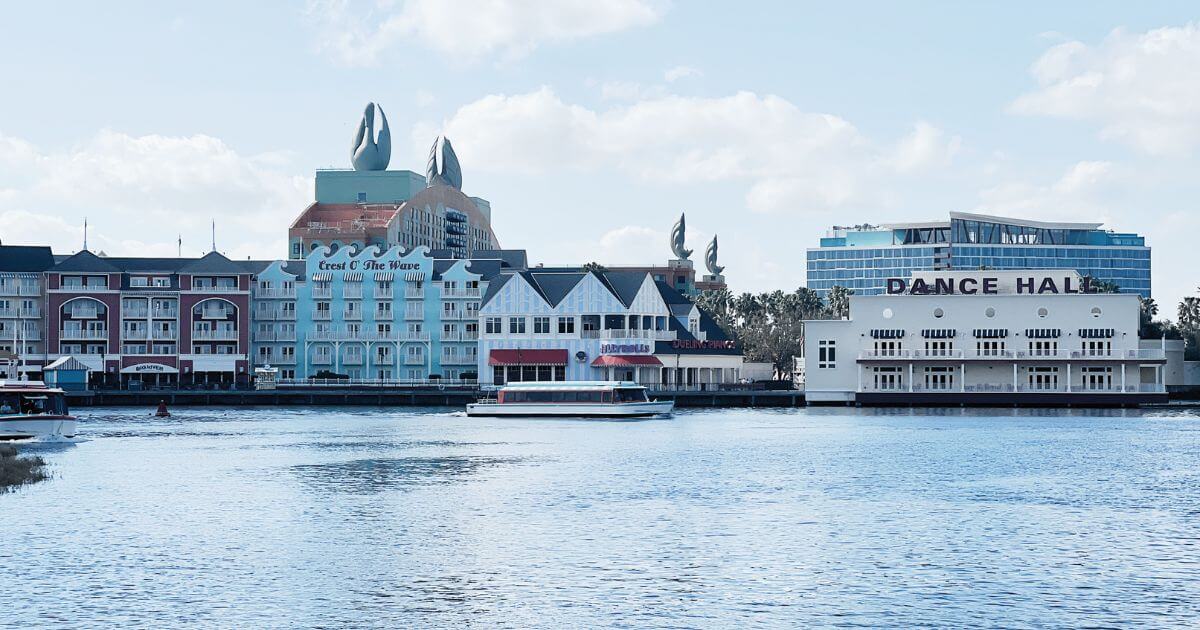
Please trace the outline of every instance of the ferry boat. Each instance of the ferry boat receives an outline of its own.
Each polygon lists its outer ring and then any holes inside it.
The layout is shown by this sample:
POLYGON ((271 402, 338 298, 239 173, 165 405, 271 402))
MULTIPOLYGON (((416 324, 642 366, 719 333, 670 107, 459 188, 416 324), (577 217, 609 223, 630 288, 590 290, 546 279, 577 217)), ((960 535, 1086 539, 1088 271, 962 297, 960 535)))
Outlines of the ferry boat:
POLYGON ((554 381, 550 382, 523 382, 511 383, 500 388, 494 400, 483 400, 466 406, 467 416, 514 417, 599 417, 630 418, 660 416, 668 416, 673 412, 674 401, 650 401, 645 387, 633 382, 613 381, 554 381))
POLYGON ((76 418, 69 414, 63 389, 48 387, 40 381, 0 381, 0 440, 13 440, 48 437, 58 437, 73 438, 76 433, 76 418))

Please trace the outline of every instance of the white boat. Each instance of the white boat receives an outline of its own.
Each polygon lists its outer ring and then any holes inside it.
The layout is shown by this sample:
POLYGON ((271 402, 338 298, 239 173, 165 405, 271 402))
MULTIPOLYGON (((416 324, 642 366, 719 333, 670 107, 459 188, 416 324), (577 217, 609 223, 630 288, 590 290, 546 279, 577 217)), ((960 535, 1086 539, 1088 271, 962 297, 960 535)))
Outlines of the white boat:
POLYGON ((34 438, 75 437, 77 419, 69 414, 63 389, 51 388, 39 381, 0 381, 0 440, 14 440, 34 438))
POLYGON ((609 381, 553 381, 549 382, 523 382, 511 383, 500 388, 494 400, 483 400, 466 406, 467 416, 512 417, 622 417, 633 418, 671 415, 674 405, 673 401, 651 401, 644 387, 633 382, 609 381))

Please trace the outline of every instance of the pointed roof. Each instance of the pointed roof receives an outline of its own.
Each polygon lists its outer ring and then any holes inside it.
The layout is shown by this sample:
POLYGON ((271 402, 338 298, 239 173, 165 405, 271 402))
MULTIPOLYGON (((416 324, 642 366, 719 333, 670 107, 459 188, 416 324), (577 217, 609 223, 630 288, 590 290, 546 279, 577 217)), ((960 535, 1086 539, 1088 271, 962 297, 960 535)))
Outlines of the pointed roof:
POLYGON ((83 250, 70 256, 53 267, 50 271, 59 272, 80 272, 113 273, 121 272, 119 268, 87 250, 83 250))
POLYGON ((200 258, 180 268, 179 272, 191 274, 202 273, 220 273, 243 274, 248 272, 242 266, 235 263, 216 251, 212 251, 200 258))
POLYGON ((481 299, 481 306, 486 305, 512 277, 512 274, 501 274, 489 281, 487 288, 481 299))
POLYGON ((609 271, 598 274, 612 292, 626 307, 630 306, 640 290, 649 272, 625 271, 609 271))
POLYGON ((38 272, 47 270, 55 265, 55 260, 50 248, 46 246, 11 246, 0 246, 0 271, 13 272, 38 272))
POLYGON ((536 273, 538 282, 547 301, 552 307, 557 305, 586 277, 587 273, 536 273))

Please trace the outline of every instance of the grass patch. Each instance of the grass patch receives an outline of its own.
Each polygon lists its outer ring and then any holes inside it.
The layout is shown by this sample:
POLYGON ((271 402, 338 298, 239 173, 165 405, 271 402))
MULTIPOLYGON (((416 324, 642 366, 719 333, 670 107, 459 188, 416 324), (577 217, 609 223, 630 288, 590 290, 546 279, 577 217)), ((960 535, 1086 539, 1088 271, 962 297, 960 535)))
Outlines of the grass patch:
POLYGON ((45 461, 39 456, 20 457, 17 448, 11 445, 0 445, 0 494, 23 485, 30 484, 48 479, 49 475, 44 471, 45 461))

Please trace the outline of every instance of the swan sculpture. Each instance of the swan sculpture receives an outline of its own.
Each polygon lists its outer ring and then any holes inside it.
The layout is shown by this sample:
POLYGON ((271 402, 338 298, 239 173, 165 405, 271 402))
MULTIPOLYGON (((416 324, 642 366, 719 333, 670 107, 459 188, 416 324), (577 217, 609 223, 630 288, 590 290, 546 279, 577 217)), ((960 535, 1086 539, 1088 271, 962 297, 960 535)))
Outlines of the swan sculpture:
POLYGON ((706 248, 705 259, 705 264, 711 275, 718 276, 721 274, 725 267, 717 265, 718 248, 717 237, 715 234, 713 238, 706 248))
POLYGON ((688 259, 693 250, 685 249, 685 232, 686 228, 685 219, 685 214, 681 213, 680 219, 674 226, 671 233, 671 249, 677 259, 684 260, 688 259))

